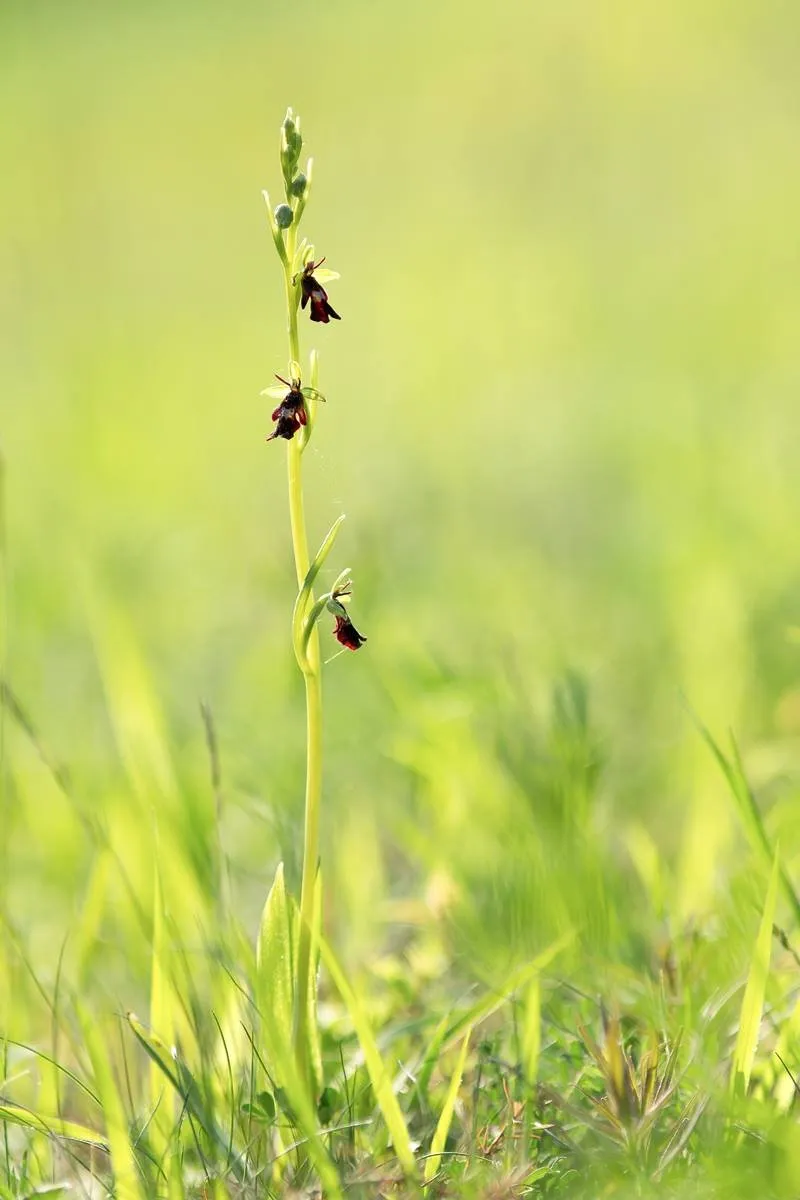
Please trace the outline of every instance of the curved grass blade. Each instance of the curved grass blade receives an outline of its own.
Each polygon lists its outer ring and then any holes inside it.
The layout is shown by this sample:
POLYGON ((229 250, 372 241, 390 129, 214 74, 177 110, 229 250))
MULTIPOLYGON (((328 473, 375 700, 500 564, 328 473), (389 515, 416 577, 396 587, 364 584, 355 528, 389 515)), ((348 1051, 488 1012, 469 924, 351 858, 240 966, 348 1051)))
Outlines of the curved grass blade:
POLYGON ((13 1046, 31 1055, 36 1059, 40 1059, 65 1076, 92 1101, 99 1106, 100 1100, 96 1093, 76 1074, 68 1068, 46 1053, 25 1043, 3 1036, 3 1045, 13 1046))
POLYGON ((472 1028, 469 1026, 462 1042, 458 1057, 431 1145, 431 1151, 425 1163, 423 1175, 424 1184, 429 1184, 438 1170, 449 1132, 462 1079, 472 1028))
POLYGON ((109 1152, 109 1142, 105 1136, 79 1123, 52 1116, 46 1116, 18 1105, 2 1102, 0 1106, 0 1120, 21 1126, 49 1136, 62 1138, 87 1144, 109 1152))
MULTIPOLYGON (((754 849, 763 856, 766 862, 772 864, 775 857, 775 852, 765 828, 762 815, 755 797, 745 775, 738 746, 735 739, 731 737, 731 758, 726 755, 715 740, 709 730, 687 704, 688 712, 697 729, 716 760, 726 780, 737 807, 743 827, 754 849)), ((779 865, 779 878, 785 897, 791 907, 796 924, 800 922, 800 899, 784 867, 779 865)))
POLYGON ((232 1156, 229 1139, 216 1122, 212 1114, 208 1112, 195 1078, 186 1066, 174 1055, 163 1041, 144 1026, 133 1013, 127 1013, 126 1018, 133 1033, 154 1064, 159 1068, 180 1098, 182 1107, 197 1123, 220 1153, 222 1159, 240 1182, 244 1182, 246 1173, 238 1156, 232 1156))
POLYGON ((759 1030, 763 1013, 766 985, 769 972, 774 919, 780 868, 777 848, 776 850, 758 933, 752 956, 740 1014, 739 1027, 733 1057, 731 1073, 731 1090, 736 1089, 740 1080, 745 1093, 749 1083, 758 1043, 759 1030))

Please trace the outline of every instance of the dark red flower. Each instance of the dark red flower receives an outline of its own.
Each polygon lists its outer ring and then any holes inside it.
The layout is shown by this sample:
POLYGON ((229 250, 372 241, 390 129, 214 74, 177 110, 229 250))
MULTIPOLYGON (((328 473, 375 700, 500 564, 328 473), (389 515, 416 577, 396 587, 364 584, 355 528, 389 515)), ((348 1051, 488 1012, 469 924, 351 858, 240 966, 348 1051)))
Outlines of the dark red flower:
POLYGON ((359 633, 347 616, 337 615, 334 634, 338 641, 344 646, 352 650, 358 650, 367 639, 359 633))
POLYGON ((307 419, 303 393, 300 389, 300 379, 294 380, 290 383, 282 377, 276 375, 277 379, 290 389, 283 398, 280 404, 272 413, 271 419, 277 422, 275 429, 267 441, 279 438, 291 439, 300 427, 306 425, 307 419))
POLYGON ((301 287, 302 293, 301 306, 304 310, 309 302, 311 307, 310 314, 311 320, 317 322, 328 323, 331 317, 337 320, 341 319, 339 315, 328 302, 327 292, 319 281, 315 279, 313 272, 325 261, 324 257, 317 262, 309 261, 305 265, 301 281, 301 287))
POLYGON ((281 408, 286 413, 296 413, 302 424, 306 423, 305 418, 304 399, 300 379, 294 379, 290 382, 284 378, 276 374, 275 378, 290 389, 282 399, 281 404, 273 414, 272 419, 276 420, 281 408))

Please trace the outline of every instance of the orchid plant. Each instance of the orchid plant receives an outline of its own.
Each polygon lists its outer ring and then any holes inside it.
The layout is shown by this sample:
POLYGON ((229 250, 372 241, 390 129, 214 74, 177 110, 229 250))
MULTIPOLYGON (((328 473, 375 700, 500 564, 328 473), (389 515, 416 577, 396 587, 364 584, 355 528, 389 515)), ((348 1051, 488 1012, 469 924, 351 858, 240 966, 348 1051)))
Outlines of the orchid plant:
POLYGON ((334 636, 345 649, 358 650, 366 640, 352 624, 346 607, 352 592, 349 567, 339 574, 329 591, 315 598, 314 585, 333 546, 344 517, 340 516, 325 536, 313 560, 309 555, 304 505, 302 467, 303 456, 315 428, 318 406, 325 398, 318 388, 318 358, 313 349, 309 357, 308 383, 303 383, 298 315, 308 309, 311 322, 323 324, 342 319, 329 302, 324 284, 339 277, 336 273, 323 267, 324 258, 315 261, 315 248, 304 238, 298 241, 298 231, 310 196, 313 160, 302 171, 299 166, 303 143, 299 120, 289 108, 281 128, 280 157, 285 200, 273 208, 268 192, 264 191, 272 237, 282 269, 288 322, 288 377, 276 376, 279 385, 266 388, 265 394, 279 402, 272 412, 274 427, 267 441, 282 439, 287 443, 289 511, 293 552, 298 589, 291 625, 294 652, 306 686, 307 744, 303 861, 294 983, 293 1028, 294 1059, 299 1078, 313 1091, 314 1081, 311 1021, 315 1021, 312 935, 319 850, 319 827, 322 781, 322 724, 321 659, 317 621, 326 611, 335 617, 334 636))

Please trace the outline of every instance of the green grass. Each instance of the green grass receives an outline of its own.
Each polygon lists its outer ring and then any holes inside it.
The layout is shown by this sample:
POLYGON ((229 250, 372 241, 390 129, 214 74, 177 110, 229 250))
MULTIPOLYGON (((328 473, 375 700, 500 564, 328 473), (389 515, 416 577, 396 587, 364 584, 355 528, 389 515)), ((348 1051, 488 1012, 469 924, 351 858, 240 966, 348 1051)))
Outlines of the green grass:
MULTIPOLYGON (((319 1179, 345 1195, 795 1197, 800 1189, 796 1086, 799 1076, 800 700, 796 334, 800 297, 792 245, 800 194, 794 98, 799 17, 783 4, 631 6, 363 5, 145 4, 134 7, 12 3, 0 10, 0 279, 0 436, 2 455, 2 791, 0 795, 0 1198, 82 1191, 148 1197, 310 1195, 319 1179), (288 103, 299 109, 317 172, 304 230, 337 270, 338 327, 313 331, 325 397, 305 466, 310 544, 346 510, 336 554, 353 566, 367 646, 325 668, 319 1108, 308 1105, 292 1074, 285 1018, 301 867, 304 742, 302 685, 289 641, 294 587, 282 460, 260 392, 285 367, 283 297, 260 191, 276 185, 275 131, 288 103)), ((337 650, 323 619, 323 660, 337 650)))

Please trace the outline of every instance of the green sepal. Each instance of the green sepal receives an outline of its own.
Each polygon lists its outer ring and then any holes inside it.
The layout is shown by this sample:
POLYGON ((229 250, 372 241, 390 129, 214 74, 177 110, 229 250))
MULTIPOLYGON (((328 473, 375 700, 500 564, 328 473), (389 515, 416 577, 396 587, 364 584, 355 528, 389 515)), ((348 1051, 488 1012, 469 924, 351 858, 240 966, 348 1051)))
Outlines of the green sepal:
POLYGON ((268 190, 262 190, 262 195, 266 204, 271 233, 280 259, 285 268, 288 264, 288 260, 285 245, 281 231, 276 221, 270 199, 268 190))

